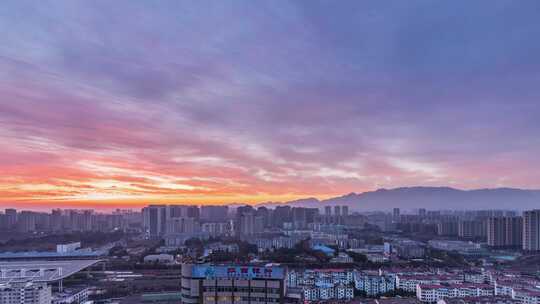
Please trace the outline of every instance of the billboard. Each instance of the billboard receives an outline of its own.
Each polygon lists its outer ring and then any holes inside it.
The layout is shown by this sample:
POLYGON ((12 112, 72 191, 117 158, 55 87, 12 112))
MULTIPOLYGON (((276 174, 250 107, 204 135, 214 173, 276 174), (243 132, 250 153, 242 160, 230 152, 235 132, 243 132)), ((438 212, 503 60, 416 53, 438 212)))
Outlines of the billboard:
POLYGON ((192 270, 192 277, 213 279, 214 278, 237 279, 252 279, 256 278, 267 279, 284 279, 284 269, 280 267, 248 266, 221 266, 199 265, 195 265, 192 270))

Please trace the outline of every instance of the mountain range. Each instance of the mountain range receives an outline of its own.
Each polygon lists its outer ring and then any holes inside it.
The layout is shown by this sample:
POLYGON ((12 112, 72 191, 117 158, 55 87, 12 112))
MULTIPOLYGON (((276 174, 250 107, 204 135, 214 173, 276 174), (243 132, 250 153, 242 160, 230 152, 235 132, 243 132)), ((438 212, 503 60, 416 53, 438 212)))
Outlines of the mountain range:
POLYGON ((540 209, 540 190, 532 190, 505 188, 463 190, 447 187, 403 187, 392 189, 381 189, 360 193, 354 193, 323 200, 309 198, 280 203, 272 202, 262 203, 257 206, 274 207, 278 205, 287 205, 298 207, 320 208, 324 206, 346 205, 352 211, 365 211, 388 210, 399 207, 403 210, 410 210, 420 208, 435 210, 466 210, 499 209, 517 210, 540 209))

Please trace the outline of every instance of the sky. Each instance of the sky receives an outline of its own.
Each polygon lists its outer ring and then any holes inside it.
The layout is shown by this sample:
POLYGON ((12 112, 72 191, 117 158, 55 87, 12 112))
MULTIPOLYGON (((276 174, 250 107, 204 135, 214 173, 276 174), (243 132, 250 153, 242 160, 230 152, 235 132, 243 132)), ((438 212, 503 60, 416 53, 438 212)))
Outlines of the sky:
POLYGON ((350 193, 406 186, 449 186, 463 189, 505 187, 540 189, 540 2, 535 0, 375 1, 104 1, 44 1, 6 0, 0 8, 0 206, 46 208, 70 206, 98 208, 135 207, 152 203, 224 204, 291 200, 307 197, 326 198, 350 193))

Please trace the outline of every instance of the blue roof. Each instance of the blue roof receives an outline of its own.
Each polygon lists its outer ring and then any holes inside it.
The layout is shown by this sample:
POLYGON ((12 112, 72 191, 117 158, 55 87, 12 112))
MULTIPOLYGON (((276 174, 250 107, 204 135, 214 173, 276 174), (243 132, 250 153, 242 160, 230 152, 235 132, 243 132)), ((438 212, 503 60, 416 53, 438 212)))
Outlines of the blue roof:
POLYGON ((328 255, 334 254, 335 250, 327 246, 323 245, 316 245, 312 247, 314 250, 318 250, 323 252, 328 255))

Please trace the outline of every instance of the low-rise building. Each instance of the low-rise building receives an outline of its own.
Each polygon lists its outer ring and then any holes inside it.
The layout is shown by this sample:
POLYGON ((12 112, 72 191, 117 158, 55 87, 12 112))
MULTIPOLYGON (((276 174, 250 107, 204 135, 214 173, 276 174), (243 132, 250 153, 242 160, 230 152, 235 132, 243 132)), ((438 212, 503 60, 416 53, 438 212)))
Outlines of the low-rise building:
POLYGON ((169 254, 156 254, 154 255, 148 255, 144 257, 144 262, 147 263, 160 263, 169 264, 174 262, 174 256, 173 256, 169 254))
POLYGON ((323 283, 319 283, 312 286, 307 286, 303 288, 303 292, 304 300, 308 302, 315 301, 340 300, 349 300, 354 298, 354 287, 341 284, 323 283))
POLYGON ((377 296, 385 293, 390 292, 396 289, 396 280, 395 276, 391 275, 384 275, 379 273, 375 274, 361 273, 355 273, 355 288, 360 291, 364 292, 368 296, 377 296))
POLYGON ((230 244, 224 244, 220 242, 216 243, 208 244, 207 248, 210 253, 218 252, 237 253, 239 252, 239 247, 236 243, 230 244))
POLYGON ((29 281, 27 282, 16 282, 0 284, 0 303, 5 304, 51 304, 51 287, 42 282, 33 282, 29 281))
POLYGON ((287 279, 288 288, 290 287, 301 289, 304 300, 309 302, 314 301, 341 300, 351 300, 354 296, 354 274, 352 270, 348 269, 309 269, 305 270, 292 270, 288 272, 287 279))
POLYGON ((396 249, 398 257, 405 259, 410 259, 423 258, 425 255, 425 247, 424 245, 419 243, 420 242, 408 241, 403 241, 405 242, 400 242, 394 245, 396 249))
POLYGON ((54 294, 52 300, 52 304, 79 304, 84 303, 88 300, 88 296, 89 288, 85 287, 80 288, 75 288, 65 289, 61 292, 54 294))
POLYGON ((352 263, 354 262, 352 257, 345 253, 339 253, 337 257, 335 257, 330 260, 330 263, 352 263))
POLYGON ((483 284, 465 283, 467 284, 455 284, 433 285, 423 285, 421 284, 417 285, 416 292, 417 297, 421 302, 433 303, 445 298, 453 298, 476 297, 491 296, 495 295, 495 290, 493 285, 483 284))
POLYGON ((75 243, 61 244, 57 244, 56 247, 56 252, 60 254, 63 254, 73 252, 81 248, 81 242, 73 242, 75 243))
POLYGON ((501 296, 485 296, 483 297, 475 297, 453 298, 445 298, 437 301, 437 304, 519 304, 520 301, 513 299, 509 297, 501 296))
POLYGON ((269 238, 258 238, 253 241, 248 240, 249 243, 255 244, 260 252, 269 251, 273 251, 277 249, 285 248, 290 249, 296 245, 303 240, 303 238, 295 237, 285 237, 279 236, 281 237, 269 238))
POLYGON ((406 274, 404 275, 400 274, 396 275, 396 288, 409 292, 416 292, 417 288, 417 285, 427 285, 450 284, 458 284, 463 283, 463 275, 438 274, 434 274, 431 273, 427 274, 406 274))
POLYGON ((379 253, 368 253, 367 255, 366 253, 367 260, 373 263, 383 263, 388 261, 388 257, 383 254, 379 253))
POLYGON ((520 303, 525 304, 540 304, 540 290, 538 289, 534 290, 528 289, 515 289, 513 298, 519 301, 520 303))

